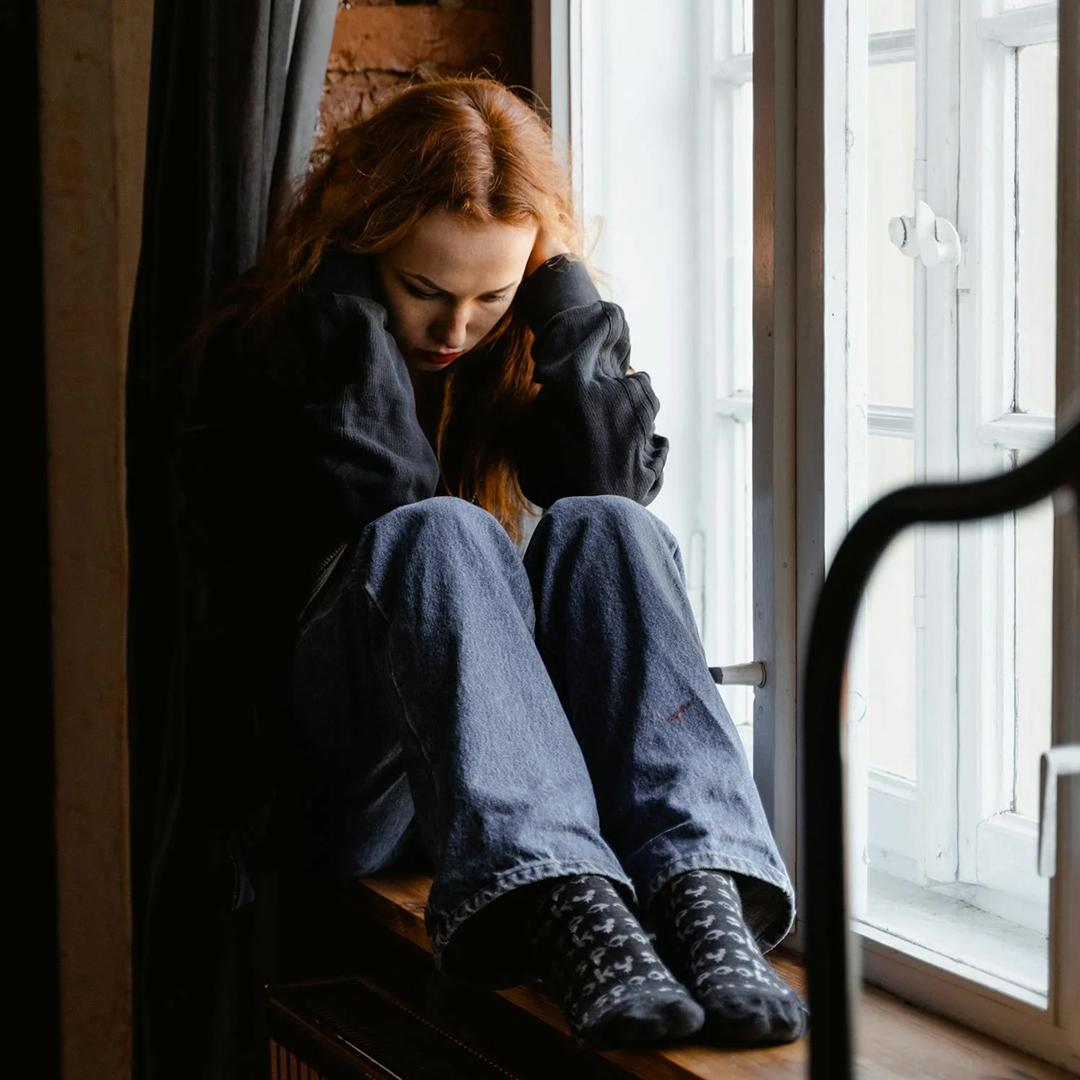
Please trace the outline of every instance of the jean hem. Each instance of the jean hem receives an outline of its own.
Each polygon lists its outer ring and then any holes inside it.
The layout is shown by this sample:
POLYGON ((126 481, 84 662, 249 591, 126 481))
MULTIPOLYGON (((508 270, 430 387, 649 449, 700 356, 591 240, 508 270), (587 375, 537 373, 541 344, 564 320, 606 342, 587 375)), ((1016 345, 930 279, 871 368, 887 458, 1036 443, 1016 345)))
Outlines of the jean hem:
POLYGON ((665 863, 661 869, 653 872, 639 892, 643 909, 647 911, 659 890, 674 877, 689 870, 708 869, 735 873, 772 886, 780 895, 776 897, 777 911, 755 935, 757 942, 763 953, 771 950, 786 937, 794 925, 796 912, 794 891, 787 873, 764 863, 728 853, 706 850, 683 856, 665 863))
POLYGON ((516 887, 548 879, 571 876, 592 875, 603 877, 623 887, 630 905, 637 905, 637 893, 633 882, 623 871, 584 860, 544 860, 519 866, 494 876, 483 888, 475 892, 447 913, 429 902, 426 914, 426 924, 436 966, 440 972, 451 977, 466 978, 470 981, 484 981, 483 976, 465 975, 465 964, 447 965, 448 949, 455 934, 467 920, 497 899, 516 887))

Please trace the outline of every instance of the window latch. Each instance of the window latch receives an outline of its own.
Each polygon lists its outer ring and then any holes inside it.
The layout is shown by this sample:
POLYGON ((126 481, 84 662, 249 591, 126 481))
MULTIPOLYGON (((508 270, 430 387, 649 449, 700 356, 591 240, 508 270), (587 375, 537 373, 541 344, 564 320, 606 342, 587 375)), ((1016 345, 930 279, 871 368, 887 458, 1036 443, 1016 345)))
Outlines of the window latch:
POLYGON ((1038 836, 1038 874, 1044 877, 1053 877, 1056 870, 1057 781, 1061 777, 1080 774, 1080 744, 1054 746, 1041 755, 1040 778, 1040 812, 1038 836))
POLYGON ((943 217, 938 217, 927 203, 921 200, 916 203, 915 217, 893 217, 889 223, 889 235, 892 242, 903 254, 920 259, 927 268, 932 268, 943 262, 955 266, 960 265, 962 249, 960 238, 953 224, 943 217))
POLYGON ((708 668, 717 685, 745 685, 759 688, 765 686, 766 676, 765 664, 761 661, 708 668))

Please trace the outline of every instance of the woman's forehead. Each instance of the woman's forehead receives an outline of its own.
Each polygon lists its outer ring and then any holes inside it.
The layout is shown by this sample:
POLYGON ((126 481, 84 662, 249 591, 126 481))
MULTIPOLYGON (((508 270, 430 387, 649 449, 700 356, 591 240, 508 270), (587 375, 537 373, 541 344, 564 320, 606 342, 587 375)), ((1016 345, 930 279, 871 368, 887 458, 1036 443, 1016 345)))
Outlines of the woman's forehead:
POLYGON ((401 271, 425 276, 446 290, 462 294, 495 291, 520 278, 535 239, 536 227, 493 222, 481 222, 438 209, 421 218, 401 243, 388 254, 393 265, 401 271))

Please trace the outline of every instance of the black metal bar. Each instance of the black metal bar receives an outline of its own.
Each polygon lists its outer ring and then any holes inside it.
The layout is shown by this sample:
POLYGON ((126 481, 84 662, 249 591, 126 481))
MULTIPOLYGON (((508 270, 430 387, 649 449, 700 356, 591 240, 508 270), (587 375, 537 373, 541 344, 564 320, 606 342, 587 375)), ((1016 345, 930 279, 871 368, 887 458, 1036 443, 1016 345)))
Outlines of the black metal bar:
POLYGON ((845 752, 841 708, 845 661, 861 595, 877 561, 892 539, 904 529, 921 523, 962 522, 1020 510, 1066 486, 1073 488, 1073 510, 1080 522, 1080 425, 1078 421, 1046 451, 1009 473, 968 483, 916 485, 900 489, 873 503, 857 521, 838 550, 818 598, 808 646, 802 708, 803 812, 805 816, 809 995, 812 1017, 809 1073, 814 1080, 843 1080, 852 1076, 853 1004, 857 997, 856 965, 852 965, 845 860, 844 764, 845 752))

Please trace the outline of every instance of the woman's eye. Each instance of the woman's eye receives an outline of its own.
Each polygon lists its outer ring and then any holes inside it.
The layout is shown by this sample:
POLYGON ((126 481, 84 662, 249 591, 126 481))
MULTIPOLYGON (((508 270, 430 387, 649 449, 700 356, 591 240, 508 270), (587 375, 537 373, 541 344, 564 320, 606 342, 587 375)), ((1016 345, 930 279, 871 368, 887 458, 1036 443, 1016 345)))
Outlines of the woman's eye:
POLYGON ((427 292, 416 288, 410 285, 406 285, 407 291, 412 295, 418 298, 427 299, 438 299, 442 294, 437 292, 427 292))

